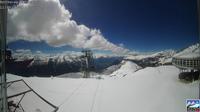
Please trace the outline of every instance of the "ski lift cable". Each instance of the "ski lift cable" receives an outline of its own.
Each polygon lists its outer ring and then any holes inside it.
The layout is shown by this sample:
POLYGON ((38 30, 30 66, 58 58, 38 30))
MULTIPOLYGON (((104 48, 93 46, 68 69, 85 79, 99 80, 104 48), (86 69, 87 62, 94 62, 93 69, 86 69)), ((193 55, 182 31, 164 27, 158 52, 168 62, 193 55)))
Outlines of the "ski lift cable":
POLYGON ((64 104, 77 92, 84 84, 85 82, 86 84, 86 80, 83 81, 78 85, 79 86, 75 88, 71 93, 71 94, 66 97, 58 106, 59 109, 63 104, 64 104))

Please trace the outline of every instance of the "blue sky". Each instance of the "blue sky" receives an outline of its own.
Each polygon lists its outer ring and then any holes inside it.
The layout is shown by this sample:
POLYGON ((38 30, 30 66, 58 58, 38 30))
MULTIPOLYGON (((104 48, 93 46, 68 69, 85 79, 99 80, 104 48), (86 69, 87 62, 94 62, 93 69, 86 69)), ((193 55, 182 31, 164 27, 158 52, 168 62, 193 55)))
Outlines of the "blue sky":
MULTIPOLYGON (((72 14, 72 19, 76 21, 79 24, 83 24, 90 28, 95 28, 100 29, 103 36, 111 42, 117 45, 123 44, 125 48, 138 51, 145 52, 157 51, 161 50, 170 49, 180 49, 190 45, 198 42, 198 33, 196 4, 196 0, 62 0, 62 2, 65 6, 72 14)), ((58 48, 54 48, 49 46, 44 42, 33 43, 32 42, 30 47, 33 49, 43 50, 51 48, 59 51, 66 50, 78 50, 68 46, 58 48), (35 47, 38 43, 45 47, 35 47)), ((20 41, 12 42, 10 45, 11 48, 23 48, 23 44, 20 45, 20 41)))

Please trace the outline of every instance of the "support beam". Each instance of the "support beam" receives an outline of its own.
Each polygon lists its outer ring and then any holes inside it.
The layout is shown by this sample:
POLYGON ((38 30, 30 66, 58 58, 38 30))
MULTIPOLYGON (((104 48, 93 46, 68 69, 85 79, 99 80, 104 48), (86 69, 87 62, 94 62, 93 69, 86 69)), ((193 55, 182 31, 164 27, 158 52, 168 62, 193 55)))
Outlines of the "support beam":
MULTIPOLYGON (((0 42, 1 46, 0 44, 1 48, 0 47, 1 51, 1 70, 0 68, 1 72, 0 70, 1 74, 0 76, 1 78, 1 82, 2 84, 0 88, 1 89, 0 94, 2 99, 0 103, 1 103, 0 106, 1 112, 8 112, 7 99, 7 92, 6 77, 5 62, 5 58, 6 54, 5 56, 6 48, 6 44, 7 28, 7 4, 1 4, 0 15, 0 40, 1 38, 0 42)), ((0 0, 2 2, 7 0, 0 0)))

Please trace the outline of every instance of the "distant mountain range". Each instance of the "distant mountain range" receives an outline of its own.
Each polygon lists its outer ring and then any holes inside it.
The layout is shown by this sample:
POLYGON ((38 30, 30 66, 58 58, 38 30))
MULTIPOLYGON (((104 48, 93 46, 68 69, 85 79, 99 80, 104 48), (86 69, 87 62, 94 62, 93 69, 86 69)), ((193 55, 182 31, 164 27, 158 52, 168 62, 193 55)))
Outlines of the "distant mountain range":
MULTIPOLYGON (((28 76, 25 74, 28 74, 34 76, 34 75, 39 76, 54 76, 64 74, 64 73, 79 72, 81 71, 81 61, 80 56, 83 54, 80 52, 66 52, 59 54, 46 54, 39 51, 33 54, 30 50, 26 50, 20 49, 21 50, 17 50, 13 51, 13 57, 19 60, 24 60, 34 58, 34 61, 24 70, 18 70, 13 68, 13 70, 8 72, 19 75, 26 76, 28 76)), ((119 68, 121 64, 122 60, 126 60, 131 61, 135 63, 139 66, 144 68, 145 67, 153 66, 166 65, 170 65, 173 56, 177 56, 178 55, 187 53, 191 53, 199 51, 199 44, 195 44, 184 49, 178 51, 172 50, 167 50, 149 54, 139 54, 119 56, 115 55, 104 55, 94 54, 94 64, 95 68, 91 71, 98 72, 109 72, 104 70, 108 69, 113 72, 112 69, 115 68, 119 68)))

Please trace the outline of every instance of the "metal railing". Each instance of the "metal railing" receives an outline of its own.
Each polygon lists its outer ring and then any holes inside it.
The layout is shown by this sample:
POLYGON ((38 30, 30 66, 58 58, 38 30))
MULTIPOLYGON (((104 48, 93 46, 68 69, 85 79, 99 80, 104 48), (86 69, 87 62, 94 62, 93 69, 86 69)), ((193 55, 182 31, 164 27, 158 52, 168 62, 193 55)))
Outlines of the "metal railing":
POLYGON ((200 58, 173 58, 172 60, 172 64, 178 67, 178 68, 187 69, 193 69, 200 70, 200 58))
MULTIPOLYGON (((13 95, 7 96, 7 98, 8 100, 13 98, 16 97, 23 95, 22 96, 20 100, 15 107, 14 111, 12 112, 15 112, 17 108, 19 108, 20 105, 22 111, 25 112, 25 111, 22 106, 21 103, 21 102, 26 94, 32 92, 43 101, 49 105, 50 106, 54 108, 55 109, 51 112, 57 112, 58 111, 58 107, 54 105, 48 101, 40 95, 35 91, 22 79, 21 79, 19 80, 18 80, 7 82, 7 88, 8 88, 13 84, 17 82, 23 82, 28 88, 28 90, 23 91, 19 93, 17 93, 13 95)), ((2 99, 3 98, 0 98, 0 102, 2 99)), ((1 86, 3 83, 0 83, 1 86)), ((8 103, 9 105, 9 102, 8 103)))

